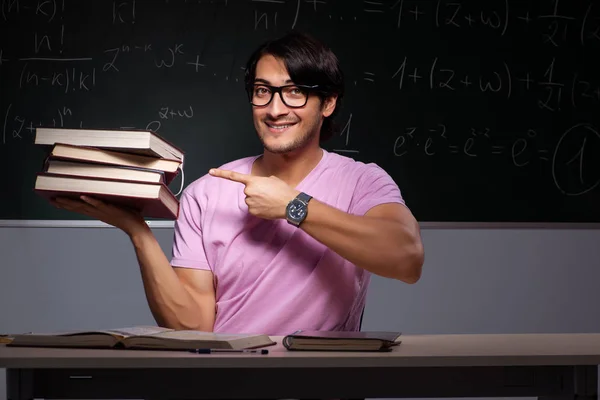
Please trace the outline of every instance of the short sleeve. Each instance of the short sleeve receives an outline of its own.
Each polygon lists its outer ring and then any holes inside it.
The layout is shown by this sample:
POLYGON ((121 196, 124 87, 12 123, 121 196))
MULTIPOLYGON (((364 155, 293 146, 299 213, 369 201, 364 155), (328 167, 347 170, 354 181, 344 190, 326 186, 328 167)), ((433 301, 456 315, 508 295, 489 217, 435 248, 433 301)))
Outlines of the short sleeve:
POLYGON ((185 191, 184 191, 180 200, 180 210, 178 218, 175 222, 174 231, 174 237, 172 249, 172 254, 171 265, 175 266, 206 270, 210 269, 205 252, 203 244, 201 216, 201 208, 197 200, 185 191))
POLYGON ((388 173, 376 164, 370 163, 365 166, 365 170, 358 179, 354 194, 349 209, 349 214, 363 215, 375 206, 386 203, 398 203, 405 205, 404 199, 402 197, 400 189, 388 173))

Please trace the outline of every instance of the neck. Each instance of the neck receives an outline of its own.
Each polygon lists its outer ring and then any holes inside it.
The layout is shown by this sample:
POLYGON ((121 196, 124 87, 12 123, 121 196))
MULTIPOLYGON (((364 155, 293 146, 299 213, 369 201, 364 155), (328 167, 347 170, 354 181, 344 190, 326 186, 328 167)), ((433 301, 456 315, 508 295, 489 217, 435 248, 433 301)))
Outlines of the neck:
POLYGON ((265 150, 262 157, 257 160, 253 173, 263 176, 275 176, 282 180, 292 187, 296 187, 310 172, 319 162, 323 155, 322 149, 318 145, 314 146, 310 146, 287 153, 281 154, 272 153, 265 150))

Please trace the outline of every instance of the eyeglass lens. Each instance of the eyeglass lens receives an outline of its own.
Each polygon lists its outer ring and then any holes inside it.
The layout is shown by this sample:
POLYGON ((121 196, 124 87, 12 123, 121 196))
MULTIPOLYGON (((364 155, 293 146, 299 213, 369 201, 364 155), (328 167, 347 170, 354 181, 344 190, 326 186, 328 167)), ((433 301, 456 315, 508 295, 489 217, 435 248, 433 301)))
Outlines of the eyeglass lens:
MULTIPOLYGON (((299 107, 304 106, 307 100, 307 92, 299 87, 294 86, 280 87, 280 93, 283 101, 287 106, 294 107, 299 107)), ((258 106, 264 106, 270 102, 276 90, 272 90, 270 87, 261 85, 256 85, 253 87, 252 98, 252 104, 258 106)))

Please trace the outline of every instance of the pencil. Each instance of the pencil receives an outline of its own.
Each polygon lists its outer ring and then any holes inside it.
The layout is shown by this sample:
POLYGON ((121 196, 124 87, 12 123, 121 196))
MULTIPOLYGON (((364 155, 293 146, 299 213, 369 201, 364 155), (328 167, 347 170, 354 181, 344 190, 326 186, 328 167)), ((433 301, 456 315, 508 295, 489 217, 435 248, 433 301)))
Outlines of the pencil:
POLYGON ((255 350, 251 349, 196 349, 192 349, 194 350, 190 350, 190 352, 200 354, 223 353, 249 353, 264 354, 268 354, 270 350, 266 349, 255 350))

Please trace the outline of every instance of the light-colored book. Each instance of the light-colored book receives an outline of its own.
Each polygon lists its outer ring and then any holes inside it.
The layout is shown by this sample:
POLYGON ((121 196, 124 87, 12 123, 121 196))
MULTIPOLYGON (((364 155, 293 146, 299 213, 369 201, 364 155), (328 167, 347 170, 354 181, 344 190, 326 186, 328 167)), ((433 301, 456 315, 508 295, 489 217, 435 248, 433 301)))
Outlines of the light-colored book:
POLYGON ((162 159, 140 155, 124 153, 117 151, 57 143, 54 145, 49 154, 51 158, 72 161, 132 167, 143 169, 159 170, 165 172, 165 182, 167 185, 178 175, 182 162, 174 159, 162 159))
POLYGON ((49 158, 46 163, 45 171, 52 174, 67 175, 92 178, 100 178, 115 179, 133 181, 157 183, 164 182, 164 172, 155 170, 148 170, 141 168, 105 165, 92 163, 61 161, 63 160, 49 158))
POLYGON ((136 326, 123 328, 103 330, 70 331, 58 332, 37 332, 9 335, 4 336, 8 346, 91 348, 95 348, 175 350, 219 349, 243 350, 269 346, 276 344, 268 335, 260 334, 231 334, 207 332, 191 330, 180 330, 151 326, 136 326))
POLYGON ((71 144, 77 146, 84 146, 116 150, 135 153, 161 158, 183 160, 183 151, 154 132, 145 130, 117 130, 95 129, 80 129, 48 128, 38 127, 36 131, 34 143, 40 145, 53 145, 57 143, 71 144))

